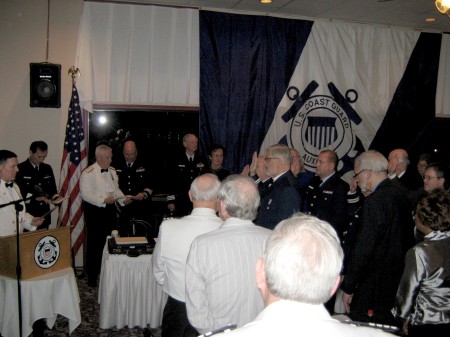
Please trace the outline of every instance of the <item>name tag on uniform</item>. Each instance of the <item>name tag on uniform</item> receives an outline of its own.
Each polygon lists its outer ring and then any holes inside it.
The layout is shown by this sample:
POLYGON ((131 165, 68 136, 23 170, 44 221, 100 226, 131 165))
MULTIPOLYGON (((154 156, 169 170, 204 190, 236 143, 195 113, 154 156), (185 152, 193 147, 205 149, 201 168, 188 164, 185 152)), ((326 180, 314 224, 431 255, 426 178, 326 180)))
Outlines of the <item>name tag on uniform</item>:
POLYGON ((333 193, 333 191, 327 190, 325 190, 321 191, 325 194, 332 195, 333 193))
POLYGON ((178 167, 184 168, 186 166, 183 164, 179 164, 178 167))
POLYGON ((139 168, 141 169, 137 169, 136 172, 145 172, 145 168, 139 168))

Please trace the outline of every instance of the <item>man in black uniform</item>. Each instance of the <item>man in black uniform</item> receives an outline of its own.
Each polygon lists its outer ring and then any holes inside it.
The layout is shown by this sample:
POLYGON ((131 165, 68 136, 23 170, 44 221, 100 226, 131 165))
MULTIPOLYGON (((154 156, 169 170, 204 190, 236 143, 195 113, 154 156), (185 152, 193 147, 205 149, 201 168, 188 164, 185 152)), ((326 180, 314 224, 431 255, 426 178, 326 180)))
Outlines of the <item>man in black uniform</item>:
POLYGON ((318 156, 316 164, 316 176, 310 182, 305 192, 307 200, 307 213, 316 216, 320 219, 326 221, 331 224, 341 239, 343 232, 346 228, 348 218, 347 215, 347 194, 349 187, 347 183, 343 181, 337 172, 338 160, 337 154, 333 151, 329 150, 322 150, 318 156))
MULTIPOLYGON (((31 143, 29 150, 29 158, 18 165, 19 171, 16 176, 15 181, 19 186, 22 196, 25 198, 32 195, 41 195, 36 198, 33 198, 27 201, 26 206, 27 212, 33 216, 40 217, 50 210, 51 201, 58 197, 55 179, 51 166, 44 162, 48 153, 48 145, 43 141, 35 141, 31 143)), ((38 229, 48 229, 51 223, 51 216, 49 213, 42 224, 38 229)))
POLYGON ((206 172, 207 166, 206 158, 199 155, 196 152, 198 148, 198 139, 196 135, 192 134, 186 134, 183 138, 183 142, 184 150, 182 151, 174 157, 174 161, 171 166, 174 171, 173 174, 174 179, 173 182, 173 191, 176 195, 176 202, 180 215, 186 215, 191 213, 193 207, 188 195, 191 184, 196 177, 206 172))
POLYGON ((126 195, 131 196, 132 202, 120 208, 120 234, 125 237, 128 233, 128 226, 133 219, 140 220, 149 221, 151 213, 151 196, 153 192, 151 188, 151 179, 150 172, 146 167, 142 159, 138 154, 136 143, 132 140, 127 140, 123 145, 123 157, 115 166, 119 181, 119 189, 126 195))

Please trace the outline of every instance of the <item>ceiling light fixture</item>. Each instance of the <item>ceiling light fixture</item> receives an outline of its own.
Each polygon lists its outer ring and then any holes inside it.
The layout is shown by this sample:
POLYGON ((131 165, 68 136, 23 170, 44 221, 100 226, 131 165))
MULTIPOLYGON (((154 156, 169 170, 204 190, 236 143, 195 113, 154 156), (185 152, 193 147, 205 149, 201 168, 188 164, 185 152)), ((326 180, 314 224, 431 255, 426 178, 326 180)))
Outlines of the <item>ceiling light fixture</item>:
POLYGON ((438 11, 443 14, 447 14, 450 18, 450 0, 436 0, 435 3, 435 5, 438 11))
POLYGON ((260 2, 264 4, 271 3, 272 3, 272 0, 260 0, 260 2))

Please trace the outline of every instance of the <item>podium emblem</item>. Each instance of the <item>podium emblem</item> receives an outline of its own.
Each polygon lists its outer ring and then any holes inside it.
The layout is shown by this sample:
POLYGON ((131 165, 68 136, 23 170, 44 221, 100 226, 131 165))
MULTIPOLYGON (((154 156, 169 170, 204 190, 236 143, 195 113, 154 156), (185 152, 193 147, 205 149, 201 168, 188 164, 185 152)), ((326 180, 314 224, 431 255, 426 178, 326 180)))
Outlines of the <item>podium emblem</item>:
POLYGON ((36 264, 41 268, 46 269, 51 267, 57 262, 60 255, 60 246, 58 241, 55 237, 51 236, 45 236, 38 242, 35 248, 34 255, 36 264))

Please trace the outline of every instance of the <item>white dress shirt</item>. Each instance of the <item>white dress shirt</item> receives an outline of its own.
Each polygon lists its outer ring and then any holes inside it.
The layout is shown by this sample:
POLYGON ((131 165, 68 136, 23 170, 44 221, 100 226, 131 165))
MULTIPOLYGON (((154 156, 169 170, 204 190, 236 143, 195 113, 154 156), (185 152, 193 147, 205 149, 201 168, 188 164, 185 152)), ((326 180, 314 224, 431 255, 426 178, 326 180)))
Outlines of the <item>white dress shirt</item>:
POLYGON ((236 324, 240 327, 254 319, 263 308, 263 302, 256 286, 255 268, 257 259, 262 256, 264 240, 270 235, 271 230, 255 225, 250 221, 233 218, 228 218, 218 230, 197 237, 192 243, 186 266, 186 304, 189 321, 200 333, 205 333, 229 324, 236 324))
MULTIPOLYGON (((16 234, 17 230, 16 221, 16 213, 15 206, 16 205, 13 204, 0 208, 0 237, 5 236, 12 235, 16 234)), ((3 205, 8 204, 9 202, 22 199, 18 185, 15 183, 13 183, 13 187, 6 187, 5 182, 0 178, 0 204, 3 205)), ((31 224, 33 216, 27 213, 24 202, 20 202, 20 205, 23 205, 22 209, 19 213, 19 233, 22 233, 24 229, 30 230, 31 231, 37 229, 31 224)))
POLYGON ((157 282, 162 285, 164 292, 173 298, 180 301, 185 302, 185 271, 187 258, 192 241, 199 235, 218 229, 222 225, 223 221, 218 217, 213 209, 209 208, 194 208, 191 214, 180 219, 172 219, 166 220, 161 224, 152 259, 153 269, 153 273, 157 282))

